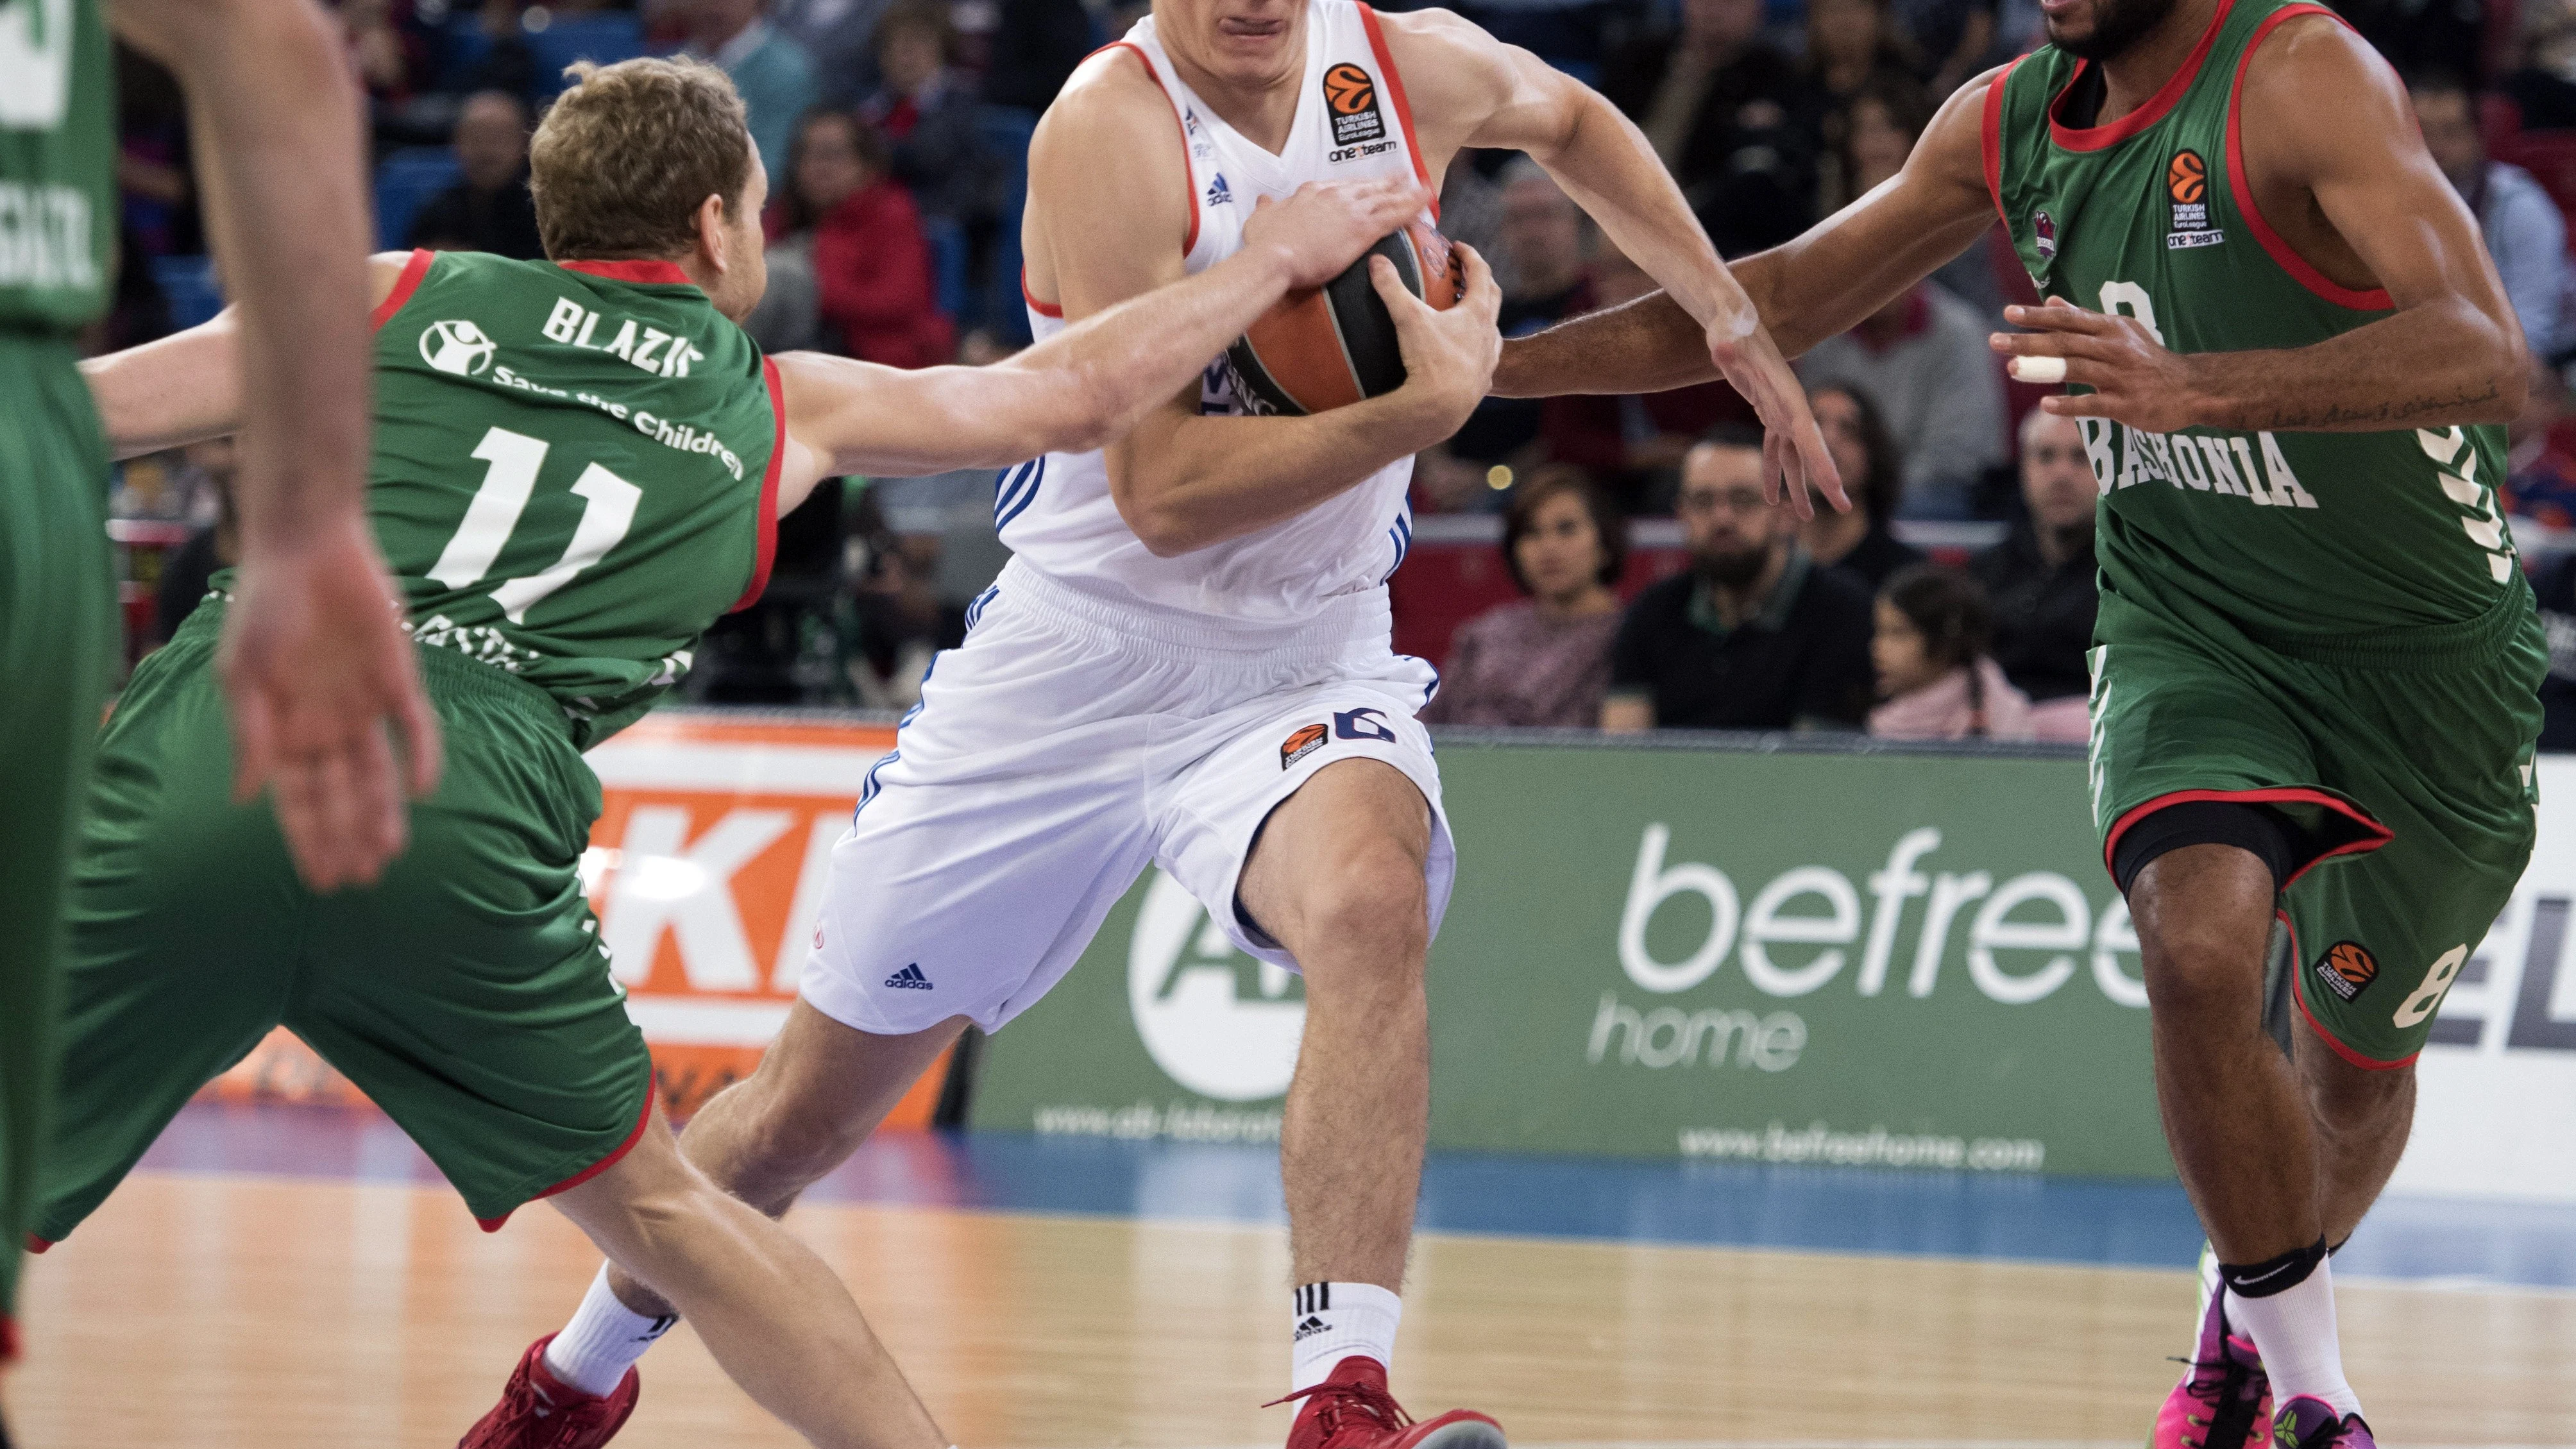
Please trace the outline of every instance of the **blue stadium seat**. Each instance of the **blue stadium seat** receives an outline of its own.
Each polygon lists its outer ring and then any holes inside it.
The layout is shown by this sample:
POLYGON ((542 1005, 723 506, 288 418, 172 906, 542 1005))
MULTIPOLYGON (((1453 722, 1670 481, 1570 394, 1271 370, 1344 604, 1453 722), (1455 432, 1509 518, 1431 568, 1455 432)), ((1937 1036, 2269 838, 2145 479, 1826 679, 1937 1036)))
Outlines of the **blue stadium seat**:
POLYGON ((483 29, 478 11, 460 6, 436 32, 436 73, 442 90, 462 90, 469 72, 482 61, 492 48, 490 38, 483 29))
POLYGON ((576 60, 588 60, 605 65, 647 54, 638 18, 632 13, 609 12, 556 18, 543 30, 527 30, 524 38, 536 62, 539 96, 548 99, 565 87, 561 71, 576 60))
POLYGON ((170 323, 174 331, 195 326, 212 319, 222 308, 224 300, 217 285, 211 256, 157 256, 152 263, 154 278, 170 307, 170 323))
POLYGON ((1001 211, 980 323, 1006 343, 1025 344, 1030 338, 1021 290, 1022 254, 1021 229, 1027 189, 1027 155, 1037 116, 1023 109, 989 106, 979 112, 979 133, 985 143, 1003 162, 1001 211))
POLYGON ((936 302, 941 312, 953 320, 963 320, 969 299, 967 282, 968 260, 966 239, 962 230, 953 219, 942 217, 923 217, 922 230, 930 254, 936 302))
POLYGON ((406 147, 390 152, 376 170, 374 185, 378 246, 388 249, 402 246, 416 213, 426 202, 458 179, 460 171, 452 151, 444 147, 406 147))

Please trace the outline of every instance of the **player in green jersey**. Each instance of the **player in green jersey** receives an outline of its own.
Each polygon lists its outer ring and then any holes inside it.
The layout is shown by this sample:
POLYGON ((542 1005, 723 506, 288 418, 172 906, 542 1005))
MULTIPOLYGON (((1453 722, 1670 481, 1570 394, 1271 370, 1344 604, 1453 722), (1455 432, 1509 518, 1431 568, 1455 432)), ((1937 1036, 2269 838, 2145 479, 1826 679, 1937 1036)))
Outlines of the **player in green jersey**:
MULTIPOLYGON (((436 774, 436 733, 390 607, 391 587, 360 514, 365 425, 358 249, 365 238, 355 92, 325 21, 301 0, 122 0, 113 15, 123 38, 171 67, 183 84, 202 153, 207 218, 244 312, 244 332, 269 360, 243 410, 243 599, 226 642, 228 692, 243 721, 240 755, 214 764, 245 796, 272 783, 286 838, 317 889, 373 877, 403 839, 402 790, 384 721, 403 727, 415 786, 436 774)), ((68 847, 116 648, 114 589, 101 509, 108 465, 92 403, 75 370, 77 334, 104 311, 115 266, 115 115, 108 33, 92 0, 0 0, 0 334, 0 732, 0 995, 0 1362, 14 1353, 13 1292, 48 1128, 68 847)))
MULTIPOLYGON (((230 804, 204 766, 227 748, 210 658, 226 579, 166 648, 143 663, 106 730, 76 877, 61 1120, 34 1232, 58 1240, 102 1201, 190 1093, 283 1022, 339 1067, 423 1146, 489 1230, 527 1200, 549 1197, 616 1262, 681 1308, 723 1365, 756 1399, 816 1443, 935 1449, 946 1442, 831 1273, 791 1236, 686 1163, 653 1106, 650 1060, 610 971, 576 868, 601 800, 580 752, 642 713, 686 671, 695 635, 764 585, 775 521, 831 475, 939 472, 1101 445, 1198 380, 1203 364, 1289 288, 1323 283, 1427 201, 1411 179, 1313 188, 1249 218, 1245 253, 988 368, 903 371, 807 353, 765 359, 737 325, 765 288, 760 216, 768 187, 731 83, 701 62, 640 60, 579 75, 536 132, 530 163, 547 263, 429 252, 375 259, 377 435, 366 499, 449 742, 446 780, 415 812, 415 846, 371 891, 324 899, 295 888, 273 828, 230 804)), ((85 367, 112 445, 128 453, 231 432, 254 364, 227 317, 85 367)), ((1482 393, 1497 294, 1479 262, 1464 303, 1437 315, 1385 280, 1416 386, 1463 418, 1482 393)), ((540 1344, 470 1444, 592 1442, 632 1412, 635 1376, 604 1398, 569 1392, 543 1369, 540 1344)))
MULTIPOLYGON (((2102 604, 2094 654, 2092 781, 2105 854, 2136 919, 2149 995, 2157 1089, 2174 1157, 2216 1252, 2197 1349, 2153 1432, 2156 1449, 2235 1449, 2257 1436, 2306 1449, 2371 1443, 2340 1365, 2326 1253, 2353 1230, 2394 1169, 2413 1115, 2413 1063, 2444 993, 2509 896, 2533 844, 2531 756, 2544 658, 2532 602, 2496 503, 2502 428, 2526 393, 2527 351, 2472 218, 2424 150, 2397 77, 2328 10, 2290 0, 2042 0, 2051 45, 1970 83, 1948 101, 1899 176, 1783 248, 1734 264, 1772 334, 1792 353, 1851 326, 2003 221, 2048 304, 2007 313, 2032 332, 1996 337, 2023 377, 2075 385, 2043 405, 2081 421, 2099 485, 2102 604), (2266 952, 2276 915, 2287 923, 2301 1029, 2288 1062, 2260 1030, 2266 952)), ((1700 332, 1670 300, 1652 297, 1507 347, 1496 385, 1508 394, 1651 391, 1710 377, 1700 332)))

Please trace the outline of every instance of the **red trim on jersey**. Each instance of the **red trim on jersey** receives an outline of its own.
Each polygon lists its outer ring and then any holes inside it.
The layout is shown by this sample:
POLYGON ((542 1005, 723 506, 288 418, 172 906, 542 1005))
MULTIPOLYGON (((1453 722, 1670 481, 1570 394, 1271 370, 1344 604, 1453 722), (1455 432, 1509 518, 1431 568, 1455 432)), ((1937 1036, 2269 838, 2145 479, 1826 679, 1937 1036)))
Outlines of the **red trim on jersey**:
POLYGON ((2270 803, 2298 803, 2315 805, 2345 816, 2363 829, 2366 836, 2315 856, 2283 883, 2284 890, 2320 864, 2337 857, 2376 850, 2394 839, 2394 832, 2352 804, 2324 791, 2306 787, 2282 787, 2247 790, 2182 790, 2155 797, 2128 810, 2111 826, 2102 849, 2106 871, 2112 871, 2118 842, 2129 828, 2145 817, 2170 805, 2203 801, 2224 801, 2249 804, 2270 803))
POLYGON ((410 254, 392 289, 371 313, 369 323, 371 331, 380 330, 409 300, 422 282, 436 255, 428 249, 415 249, 410 254))
POLYGON ((2420 1051, 2394 1061, 2377 1059, 2363 1054, 2336 1037, 2311 1011, 2305 999, 2304 968, 2296 954, 2295 937, 2292 970, 2293 997, 2301 1015, 2322 1042, 2347 1063, 2366 1071, 2391 1071, 2411 1065, 2420 1056, 2420 1051))
MULTIPOLYGON (((638 1143, 652 1119, 655 1094, 655 1088, 648 1082, 643 1109, 633 1128, 617 1148, 581 1172, 531 1195, 528 1201, 534 1201, 558 1194, 585 1183, 614 1165, 638 1143)), ((507 1212, 493 1219, 476 1218, 477 1225, 487 1233, 500 1231, 512 1213, 507 1212)))
POLYGON ((1151 59, 1142 48, 1132 42, 1121 40, 1106 46, 1102 50, 1125 49, 1135 54, 1172 109, 1176 130, 1181 140, 1184 165, 1188 221, 1183 250, 1185 257, 1194 250, 1199 232, 1199 213, 1195 174, 1189 163, 1188 135, 1179 106, 1163 83, 1151 59))
POLYGON ((557 264, 562 269, 611 280, 640 283, 671 283, 688 284, 693 281, 677 264, 662 260, 625 260, 603 261, 577 260, 557 264))
POLYGON ((2006 84, 2025 56, 2007 63, 2003 73, 1992 82, 1984 99, 1982 125, 1983 174, 1998 216, 2010 233, 2010 222, 2000 193, 2001 171, 2001 120, 2006 84))
POLYGON ((2220 0, 2217 10, 2199 41, 2178 69, 2147 102, 2112 123, 2082 129, 2065 127, 2056 120, 2059 104, 2093 62, 2081 60, 2067 84, 2049 104, 2048 115, 2052 138, 2061 146, 2076 151, 2099 151, 2131 138, 2161 120, 2188 92, 2231 12, 2234 0, 2220 0))
POLYGON ((2323 15, 2344 23, 2332 10, 2317 4, 2290 4, 2260 21, 2243 50, 2230 90, 2225 131, 2225 142, 2230 188, 2237 208, 2265 252, 2297 281, 2322 299, 2352 310, 2377 311, 2392 309, 2393 301, 2385 289, 2355 290, 2332 281, 2297 253, 2263 218, 2252 194, 2244 161, 2240 121, 2242 86, 2249 67, 2268 32, 2283 21, 2303 15, 2323 15))
POLYGON ((1061 320, 1064 314, 1060 304, 1047 302, 1040 299, 1029 289, 1025 262, 1019 279, 1024 300, 1029 307, 1041 316, 1061 320))
POLYGON ((1374 56, 1383 74, 1387 95, 1396 113, 1411 163, 1418 180, 1432 195, 1429 209, 1435 223, 1439 217, 1438 188, 1433 185, 1427 171, 1427 166, 1417 141, 1411 108, 1400 74, 1385 40, 1377 13, 1366 3, 1359 3, 1357 11, 1374 56))
POLYGON ((44 1239, 32 1232, 25 1234, 25 1251, 31 1254, 42 1254, 55 1245, 53 1241, 44 1239))
POLYGON ((776 542, 776 507, 779 481, 783 468, 787 439, 782 379, 774 360, 764 357, 761 364, 773 411, 775 429, 772 454, 762 480, 759 501, 759 520, 754 573, 746 591, 726 612, 738 612, 756 602, 767 586, 773 565, 776 542))
POLYGON ((14 1319, 5 1314, 0 1314, 0 1364, 13 1362, 20 1356, 20 1337, 14 1319))

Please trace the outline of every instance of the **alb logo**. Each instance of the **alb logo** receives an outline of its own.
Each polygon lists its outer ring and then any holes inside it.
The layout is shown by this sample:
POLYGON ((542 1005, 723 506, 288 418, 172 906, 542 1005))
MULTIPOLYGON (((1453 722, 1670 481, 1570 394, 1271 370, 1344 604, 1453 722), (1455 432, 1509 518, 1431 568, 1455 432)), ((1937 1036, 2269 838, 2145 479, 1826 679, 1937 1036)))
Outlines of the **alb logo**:
POLYGON ((935 989, 933 983, 929 981, 916 963, 906 966, 886 979, 884 983, 887 988, 930 990, 935 989))
POLYGON ((418 345, 423 360, 434 369, 447 374, 468 377, 479 376, 490 368, 498 345, 474 323, 466 320, 444 320, 432 324, 421 333, 418 345))

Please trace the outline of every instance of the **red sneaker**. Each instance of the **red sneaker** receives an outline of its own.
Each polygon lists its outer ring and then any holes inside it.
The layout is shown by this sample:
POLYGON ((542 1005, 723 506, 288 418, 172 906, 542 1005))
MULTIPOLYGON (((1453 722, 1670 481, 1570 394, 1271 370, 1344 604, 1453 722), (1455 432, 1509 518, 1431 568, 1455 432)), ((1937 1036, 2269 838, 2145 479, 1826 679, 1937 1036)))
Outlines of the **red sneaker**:
POLYGON ((1455 1410, 1423 1423, 1414 1423, 1387 1391, 1384 1366, 1361 1354, 1343 1358, 1324 1383, 1289 1395, 1272 1403, 1306 1399, 1287 1439, 1287 1449, 1508 1449, 1498 1422, 1475 1411, 1455 1410))
POLYGON ((500 1404, 474 1425, 459 1443, 459 1449, 594 1449, 606 1445, 635 1409, 640 1392, 640 1375, 631 1367, 610 1395, 591 1396, 557 1380, 545 1365, 542 1354, 555 1335, 550 1334, 534 1343, 524 1354, 506 1386, 500 1404))

